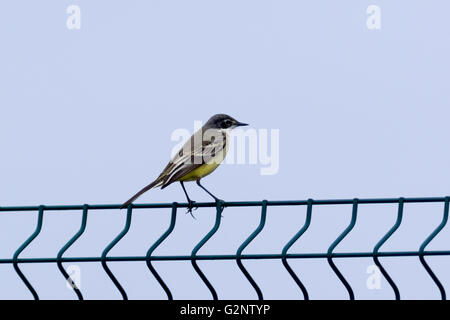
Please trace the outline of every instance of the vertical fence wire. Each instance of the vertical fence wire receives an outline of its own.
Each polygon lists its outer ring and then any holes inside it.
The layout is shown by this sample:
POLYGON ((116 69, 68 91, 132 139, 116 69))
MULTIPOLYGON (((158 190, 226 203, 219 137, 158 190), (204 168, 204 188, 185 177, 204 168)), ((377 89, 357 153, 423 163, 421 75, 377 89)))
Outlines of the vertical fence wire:
POLYGON ((307 289, 290 266, 287 260, 287 252, 292 246, 306 231, 309 227, 311 222, 312 214, 312 210, 313 200, 309 198, 307 205, 307 209, 306 218, 303 226, 284 247, 282 251, 282 262, 286 269, 290 275, 302 292, 305 300, 309 300, 309 297, 307 289))
POLYGON ((165 292, 167 296, 168 300, 173 300, 173 296, 170 290, 164 281, 158 273, 151 263, 151 256, 158 246, 162 244, 162 243, 172 232, 175 226, 176 221, 177 207, 178 204, 175 201, 172 206, 171 216, 170 223, 168 228, 159 239, 157 239, 155 243, 151 246, 147 252, 146 257, 146 263, 149 269, 153 275, 159 283, 165 292))
POLYGON ((250 274, 244 266, 242 262, 242 253, 245 248, 251 243, 262 230, 265 224, 267 211, 267 200, 264 200, 262 204, 260 219, 260 223, 256 229, 242 244, 238 249, 236 254, 237 258, 236 261, 240 269, 244 275, 250 283, 256 292, 259 300, 263 300, 263 295, 261 290, 254 279, 252 278, 250 274))
POLYGON ((126 221, 123 229, 115 239, 106 247, 102 253, 101 259, 101 263, 105 271, 122 296, 123 300, 128 300, 128 296, 120 283, 109 268, 106 263, 106 259, 107 255, 112 248, 127 234, 130 228, 132 215, 132 205, 129 205, 127 209, 126 221))
POLYGON ((64 268, 62 264, 62 259, 63 255, 69 248, 71 246, 77 241, 84 232, 87 224, 88 206, 86 203, 83 207, 81 223, 80 229, 78 231, 60 250, 57 255, 57 265, 60 271, 66 280, 73 289, 79 300, 83 300, 83 296, 80 290, 76 285, 64 268))
POLYGON ((42 228, 44 211, 44 206, 39 206, 37 222, 35 231, 30 236, 15 252, 13 256, 13 265, 16 272, 33 296, 34 300, 39 300, 39 297, 36 291, 20 269, 18 265, 18 259, 21 252, 37 237, 40 232, 42 228))
POLYGON ((350 285, 343 275, 339 270, 335 264, 332 259, 333 251, 336 247, 350 232, 353 228, 356 222, 358 206, 358 199, 354 199, 353 201, 352 214, 350 223, 348 226, 338 237, 330 246, 327 252, 327 259, 330 266, 340 280, 347 290, 349 295, 350 300, 354 300, 354 294, 352 289, 350 285))
POLYGON ((443 286, 439 280, 425 260, 424 257, 424 251, 426 247, 436 236, 445 226, 448 220, 449 208, 449 197, 445 197, 444 212, 442 220, 440 224, 425 240, 422 244, 419 250, 419 258, 423 266, 426 270, 438 288, 440 292, 442 300, 446 300, 446 294, 445 290, 443 286))
POLYGON ((209 290, 212 296, 213 300, 218 300, 218 296, 214 288, 206 276, 199 267, 197 263, 197 253, 212 236, 216 233, 219 228, 223 210, 224 209, 224 205, 222 201, 216 201, 216 214, 215 223, 212 229, 201 240, 193 249, 191 255, 191 262, 194 269, 200 277, 209 290))
POLYGON ((404 206, 405 198, 399 198, 398 205, 397 218, 395 224, 375 246, 373 252, 373 258, 374 262, 390 285, 394 292, 395 298, 396 300, 400 300, 400 293, 398 287, 388 273, 379 260, 379 250, 384 243, 390 238, 399 227, 402 221, 404 206))

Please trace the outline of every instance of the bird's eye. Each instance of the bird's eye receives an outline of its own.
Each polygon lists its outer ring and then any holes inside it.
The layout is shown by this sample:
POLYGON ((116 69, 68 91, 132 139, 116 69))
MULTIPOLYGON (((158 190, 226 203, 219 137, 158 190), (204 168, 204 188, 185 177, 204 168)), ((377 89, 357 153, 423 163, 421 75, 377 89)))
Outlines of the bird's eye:
POLYGON ((232 123, 231 120, 227 120, 229 119, 225 120, 224 120, 221 125, 221 127, 225 129, 226 128, 227 128, 231 127, 232 123))

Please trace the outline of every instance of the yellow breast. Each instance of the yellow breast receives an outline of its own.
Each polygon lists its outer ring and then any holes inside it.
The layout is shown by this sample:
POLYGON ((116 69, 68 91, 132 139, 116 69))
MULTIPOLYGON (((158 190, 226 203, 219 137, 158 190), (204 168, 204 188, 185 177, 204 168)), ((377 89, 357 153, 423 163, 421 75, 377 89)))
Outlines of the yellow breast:
POLYGON ((202 165, 184 176, 179 179, 179 181, 194 181, 202 178, 208 175, 214 171, 220 164, 224 159, 226 155, 227 149, 226 147, 225 149, 220 152, 213 158, 207 163, 202 165))

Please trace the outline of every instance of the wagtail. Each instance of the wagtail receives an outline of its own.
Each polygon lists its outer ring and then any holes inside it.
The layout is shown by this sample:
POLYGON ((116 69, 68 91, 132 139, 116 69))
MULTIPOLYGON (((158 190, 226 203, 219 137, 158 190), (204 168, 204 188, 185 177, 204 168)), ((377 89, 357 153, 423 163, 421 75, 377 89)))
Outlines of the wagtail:
POLYGON ((186 196, 188 203, 188 211, 192 216, 192 211, 195 201, 191 200, 184 186, 184 182, 194 181, 216 201, 220 200, 204 187, 200 182, 202 178, 212 173, 220 164, 225 158, 229 145, 229 133, 236 127, 249 125, 240 122, 230 116, 223 114, 216 114, 209 119, 203 127, 196 132, 184 145, 168 164, 156 180, 145 187, 123 204, 121 208, 127 207, 145 192, 155 187, 160 187, 163 189, 174 182, 179 181, 186 196))

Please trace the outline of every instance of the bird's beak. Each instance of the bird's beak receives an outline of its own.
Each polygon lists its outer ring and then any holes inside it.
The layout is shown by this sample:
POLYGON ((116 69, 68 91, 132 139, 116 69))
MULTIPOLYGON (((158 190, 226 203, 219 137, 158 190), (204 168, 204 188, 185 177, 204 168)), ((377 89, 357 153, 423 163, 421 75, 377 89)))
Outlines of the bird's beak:
POLYGON ((248 126, 249 124, 238 122, 234 125, 238 127, 239 126, 248 126))

